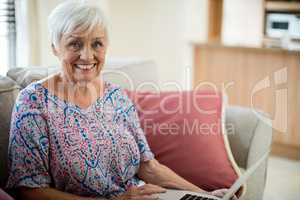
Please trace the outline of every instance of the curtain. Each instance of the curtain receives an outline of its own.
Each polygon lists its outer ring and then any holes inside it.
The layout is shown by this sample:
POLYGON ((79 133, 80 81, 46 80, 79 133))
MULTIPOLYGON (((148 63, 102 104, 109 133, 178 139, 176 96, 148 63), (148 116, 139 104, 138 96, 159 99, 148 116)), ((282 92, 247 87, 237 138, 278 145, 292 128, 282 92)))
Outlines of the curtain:
POLYGON ((0 74, 5 75, 6 72, 10 66, 15 66, 16 64, 16 36, 15 15, 15 4, 14 0, 0 0, 0 49, 1 53, 0 66, 0 74))
POLYGON ((38 39, 39 41, 38 32, 38 25, 37 27, 38 22, 37 11, 36 6, 37 0, 15 0, 16 20, 16 67, 28 67, 37 64, 37 59, 38 57, 36 53, 37 49, 38 39))

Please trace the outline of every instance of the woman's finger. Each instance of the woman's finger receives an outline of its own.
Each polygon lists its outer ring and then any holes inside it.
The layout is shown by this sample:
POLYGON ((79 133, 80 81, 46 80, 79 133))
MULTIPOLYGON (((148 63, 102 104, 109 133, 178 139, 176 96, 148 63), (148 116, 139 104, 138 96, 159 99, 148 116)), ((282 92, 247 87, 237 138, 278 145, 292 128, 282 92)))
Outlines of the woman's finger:
POLYGON ((157 195, 151 194, 153 195, 149 195, 137 196, 136 199, 139 200, 158 200, 159 199, 157 195))
POLYGON ((151 188, 157 189, 162 191, 166 191, 166 189, 160 186, 151 184, 146 184, 144 185, 143 185, 139 187, 138 188, 142 190, 146 189, 151 188))
POLYGON ((222 198, 226 193, 228 190, 229 189, 217 189, 219 190, 212 191, 211 194, 218 197, 222 198))

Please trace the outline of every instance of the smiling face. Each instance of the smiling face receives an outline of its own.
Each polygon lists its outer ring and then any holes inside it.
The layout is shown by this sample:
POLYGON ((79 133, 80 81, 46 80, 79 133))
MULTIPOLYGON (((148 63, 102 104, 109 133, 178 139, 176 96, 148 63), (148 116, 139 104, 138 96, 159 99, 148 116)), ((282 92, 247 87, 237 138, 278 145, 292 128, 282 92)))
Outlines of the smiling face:
POLYGON ((54 54, 58 57, 60 61, 63 68, 63 74, 67 80, 71 81, 75 83, 80 82, 88 82, 92 81, 98 77, 101 71, 105 61, 105 57, 107 46, 107 39, 105 30, 100 26, 96 26, 93 30, 88 33, 76 30, 68 34, 63 35, 59 43, 58 47, 53 47, 54 54))

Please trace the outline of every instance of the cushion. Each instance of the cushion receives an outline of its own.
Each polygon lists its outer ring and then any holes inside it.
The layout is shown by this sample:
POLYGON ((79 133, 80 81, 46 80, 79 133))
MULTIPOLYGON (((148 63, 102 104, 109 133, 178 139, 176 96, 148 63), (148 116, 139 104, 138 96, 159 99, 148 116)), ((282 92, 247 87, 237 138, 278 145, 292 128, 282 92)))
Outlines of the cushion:
POLYGON ((14 80, 15 81, 23 88, 24 88, 29 84, 32 82, 42 79, 58 71, 59 69, 55 67, 31 67, 29 68, 14 68, 10 69, 7 73, 7 76, 14 80))
POLYGON ((0 74, 0 93, 9 92, 13 90, 21 88, 17 85, 17 83, 15 82, 11 79, 7 77, 1 76, 0 74))
POLYGON ((207 191, 223 188, 229 188, 238 177, 240 173, 236 164, 233 159, 228 143, 226 134, 222 130, 222 115, 223 111, 222 102, 222 93, 211 91, 191 91, 154 93, 148 92, 138 92, 128 91, 128 94, 135 104, 139 115, 142 127, 145 133, 151 149, 159 162, 167 166, 187 180, 207 191))
POLYGON ((134 58, 136 57, 130 58, 120 58, 112 57, 107 59, 106 63, 102 72, 103 79, 106 81, 111 82, 118 85, 122 85, 123 88, 131 89, 131 90, 135 89, 142 90, 154 90, 156 89, 155 85, 158 83, 157 66, 155 62, 151 60, 140 58, 134 58), (147 71, 147 73, 144 72, 147 71))
MULTIPOLYGON (((101 72, 104 80, 110 82, 117 84, 129 89, 135 89, 138 87, 139 90, 152 90, 156 89, 155 85, 158 83, 157 74, 157 68, 156 63, 151 60, 146 59, 132 58, 108 58, 105 64, 104 68, 101 72), (144 73, 146 69, 149 72, 144 73)), ((59 71, 62 68, 58 67, 52 67, 34 66, 36 67, 22 68, 13 68, 8 71, 6 75, 15 81, 23 88, 32 82, 39 80, 59 71)))

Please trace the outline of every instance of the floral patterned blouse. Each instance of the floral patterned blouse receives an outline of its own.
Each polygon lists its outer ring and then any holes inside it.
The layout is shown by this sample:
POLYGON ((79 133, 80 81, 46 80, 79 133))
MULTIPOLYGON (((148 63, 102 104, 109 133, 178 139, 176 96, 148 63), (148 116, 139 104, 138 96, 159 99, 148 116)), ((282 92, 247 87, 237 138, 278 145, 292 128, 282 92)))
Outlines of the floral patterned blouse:
POLYGON ((136 176, 140 163, 154 158, 142 131, 135 107, 123 90, 119 87, 106 82, 103 96, 99 98, 90 107, 83 109, 52 94, 39 82, 35 82, 23 89, 18 96, 12 116, 9 144, 9 166, 10 170, 7 185, 8 189, 23 186, 31 188, 52 187, 71 193, 84 196, 116 197, 123 193, 129 187, 137 184, 139 180, 136 176))

